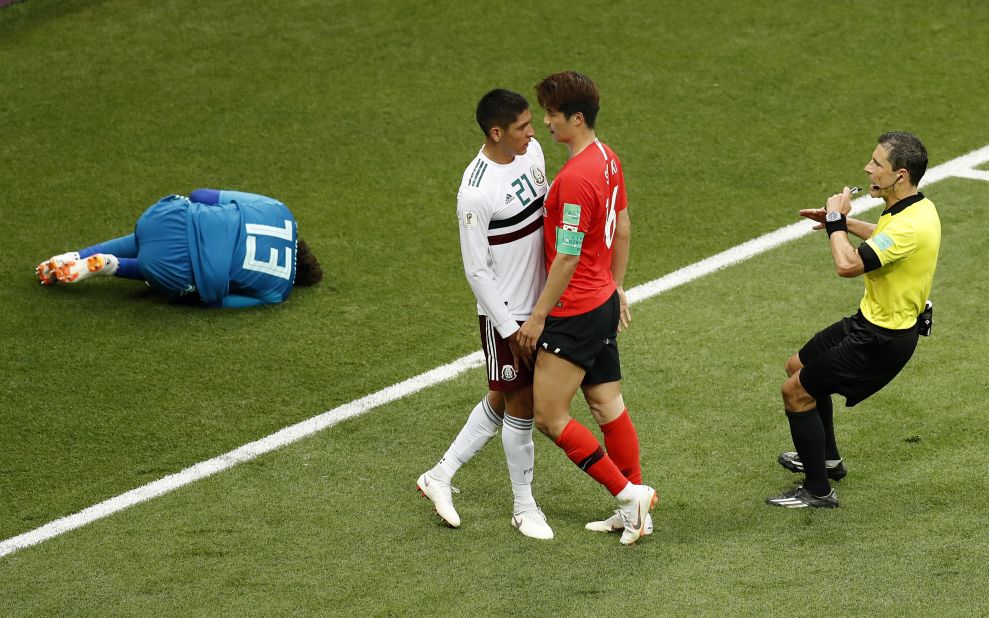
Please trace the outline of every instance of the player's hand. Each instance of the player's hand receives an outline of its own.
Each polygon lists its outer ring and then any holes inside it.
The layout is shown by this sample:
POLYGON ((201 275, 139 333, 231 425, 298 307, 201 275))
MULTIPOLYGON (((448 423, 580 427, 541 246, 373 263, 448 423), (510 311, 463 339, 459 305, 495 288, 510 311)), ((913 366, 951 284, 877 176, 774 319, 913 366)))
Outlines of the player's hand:
POLYGON ((535 354, 538 341, 545 327, 545 318, 540 318, 536 316, 531 316, 520 328, 517 332, 518 343, 523 352, 527 353, 531 357, 535 354))
POLYGON ((617 332, 621 333, 629 327, 631 319, 628 303, 625 292, 622 286, 618 286, 617 291, 619 295, 620 305, 620 309, 619 322, 617 332))
POLYGON ((824 229, 824 218, 826 214, 825 208, 818 208, 814 209, 802 209, 799 211, 799 215, 816 222, 812 229, 816 230, 820 230, 824 229))
POLYGON ((842 192, 834 195, 827 200, 826 211, 837 211, 847 216, 850 212, 851 208, 851 191, 849 187, 845 186, 842 192))
POLYGON ((520 362, 528 369, 532 371, 532 354, 528 351, 523 349, 518 340, 519 331, 517 331, 507 338, 507 340, 513 356, 514 362, 514 368, 518 373, 520 362))

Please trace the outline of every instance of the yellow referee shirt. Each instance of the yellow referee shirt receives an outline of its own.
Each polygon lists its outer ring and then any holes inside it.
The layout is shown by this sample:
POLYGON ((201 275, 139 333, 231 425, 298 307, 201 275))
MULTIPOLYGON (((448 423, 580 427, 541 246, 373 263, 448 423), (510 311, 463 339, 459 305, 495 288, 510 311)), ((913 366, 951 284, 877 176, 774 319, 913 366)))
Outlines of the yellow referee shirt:
POLYGON ((918 316, 923 310, 930 293, 940 245, 941 229, 938 214, 934 204, 921 193, 902 200, 882 212, 872 236, 858 247, 865 266, 865 291, 860 306, 863 316, 870 322, 878 326, 891 329, 906 329, 914 326, 918 316))

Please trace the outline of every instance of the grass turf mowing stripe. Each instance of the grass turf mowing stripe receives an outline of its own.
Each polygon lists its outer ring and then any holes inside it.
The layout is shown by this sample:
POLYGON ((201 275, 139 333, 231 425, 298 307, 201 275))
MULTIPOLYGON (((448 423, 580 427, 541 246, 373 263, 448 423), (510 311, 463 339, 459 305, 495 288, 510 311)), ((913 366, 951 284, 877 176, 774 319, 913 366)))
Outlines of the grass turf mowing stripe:
MULTIPOLYGON (((359 416, 378 407, 451 379, 470 369, 484 365, 483 353, 479 351, 280 430, 263 438, 140 487, 134 489, 0 543, 0 558, 45 541, 181 487, 297 441, 352 417, 359 416)), ((629 303, 642 301, 811 233, 813 225, 810 221, 800 221, 751 240, 627 291, 629 303)), ((989 160, 989 145, 927 170, 920 188, 950 177, 989 181, 989 173, 976 168, 989 160)), ((863 197, 852 201, 852 214, 864 212, 881 203, 879 199, 863 197)))

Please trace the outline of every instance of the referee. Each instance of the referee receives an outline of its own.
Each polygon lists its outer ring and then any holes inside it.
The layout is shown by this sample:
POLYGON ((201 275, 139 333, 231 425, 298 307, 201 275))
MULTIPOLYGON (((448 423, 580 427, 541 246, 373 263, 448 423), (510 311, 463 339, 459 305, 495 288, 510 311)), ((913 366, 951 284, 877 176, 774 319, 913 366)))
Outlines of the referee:
POLYGON ((871 197, 882 197, 886 206, 876 225, 846 217, 852 207, 849 187, 828 199, 825 208, 801 210, 799 214, 820 224, 814 229, 826 229, 837 274, 843 277, 865 276, 865 291, 857 313, 818 332, 785 364, 789 377, 783 385, 782 394, 795 452, 783 452, 777 461, 790 471, 806 474, 804 484, 767 499, 767 504, 789 508, 836 508, 839 504, 828 478, 839 480, 847 474, 835 441, 831 393, 844 395, 847 408, 856 405, 884 387, 901 371, 913 354, 920 334, 929 334, 931 321, 927 306, 940 245, 940 221, 934 204, 917 190, 929 159, 924 145, 914 134, 903 132, 882 133, 865 171, 869 175, 871 197), (849 241, 849 232, 865 241, 856 249, 849 241))

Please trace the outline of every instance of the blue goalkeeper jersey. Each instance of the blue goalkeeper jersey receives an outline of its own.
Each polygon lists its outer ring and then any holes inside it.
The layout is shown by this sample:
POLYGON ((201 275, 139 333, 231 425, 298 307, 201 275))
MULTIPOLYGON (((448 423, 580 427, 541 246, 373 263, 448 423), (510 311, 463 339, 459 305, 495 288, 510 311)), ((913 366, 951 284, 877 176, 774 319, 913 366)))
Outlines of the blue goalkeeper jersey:
POLYGON ((187 198, 176 196, 165 197, 147 210, 136 225, 139 267, 146 280, 154 286, 174 294, 197 292, 205 305, 217 307, 241 307, 279 303, 287 299, 294 283, 296 259, 297 223, 287 207, 275 199, 251 193, 197 189, 187 198))
POLYGON ((197 291, 206 305, 230 307, 247 306, 264 303, 273 304, 282 302, 288 298, 294 283, 297 236, 297 224, 290 210, 282 203, 266 196, 236 191, 200 190, 191 193, 188 217, 188 228, 190 255, 197 291))

